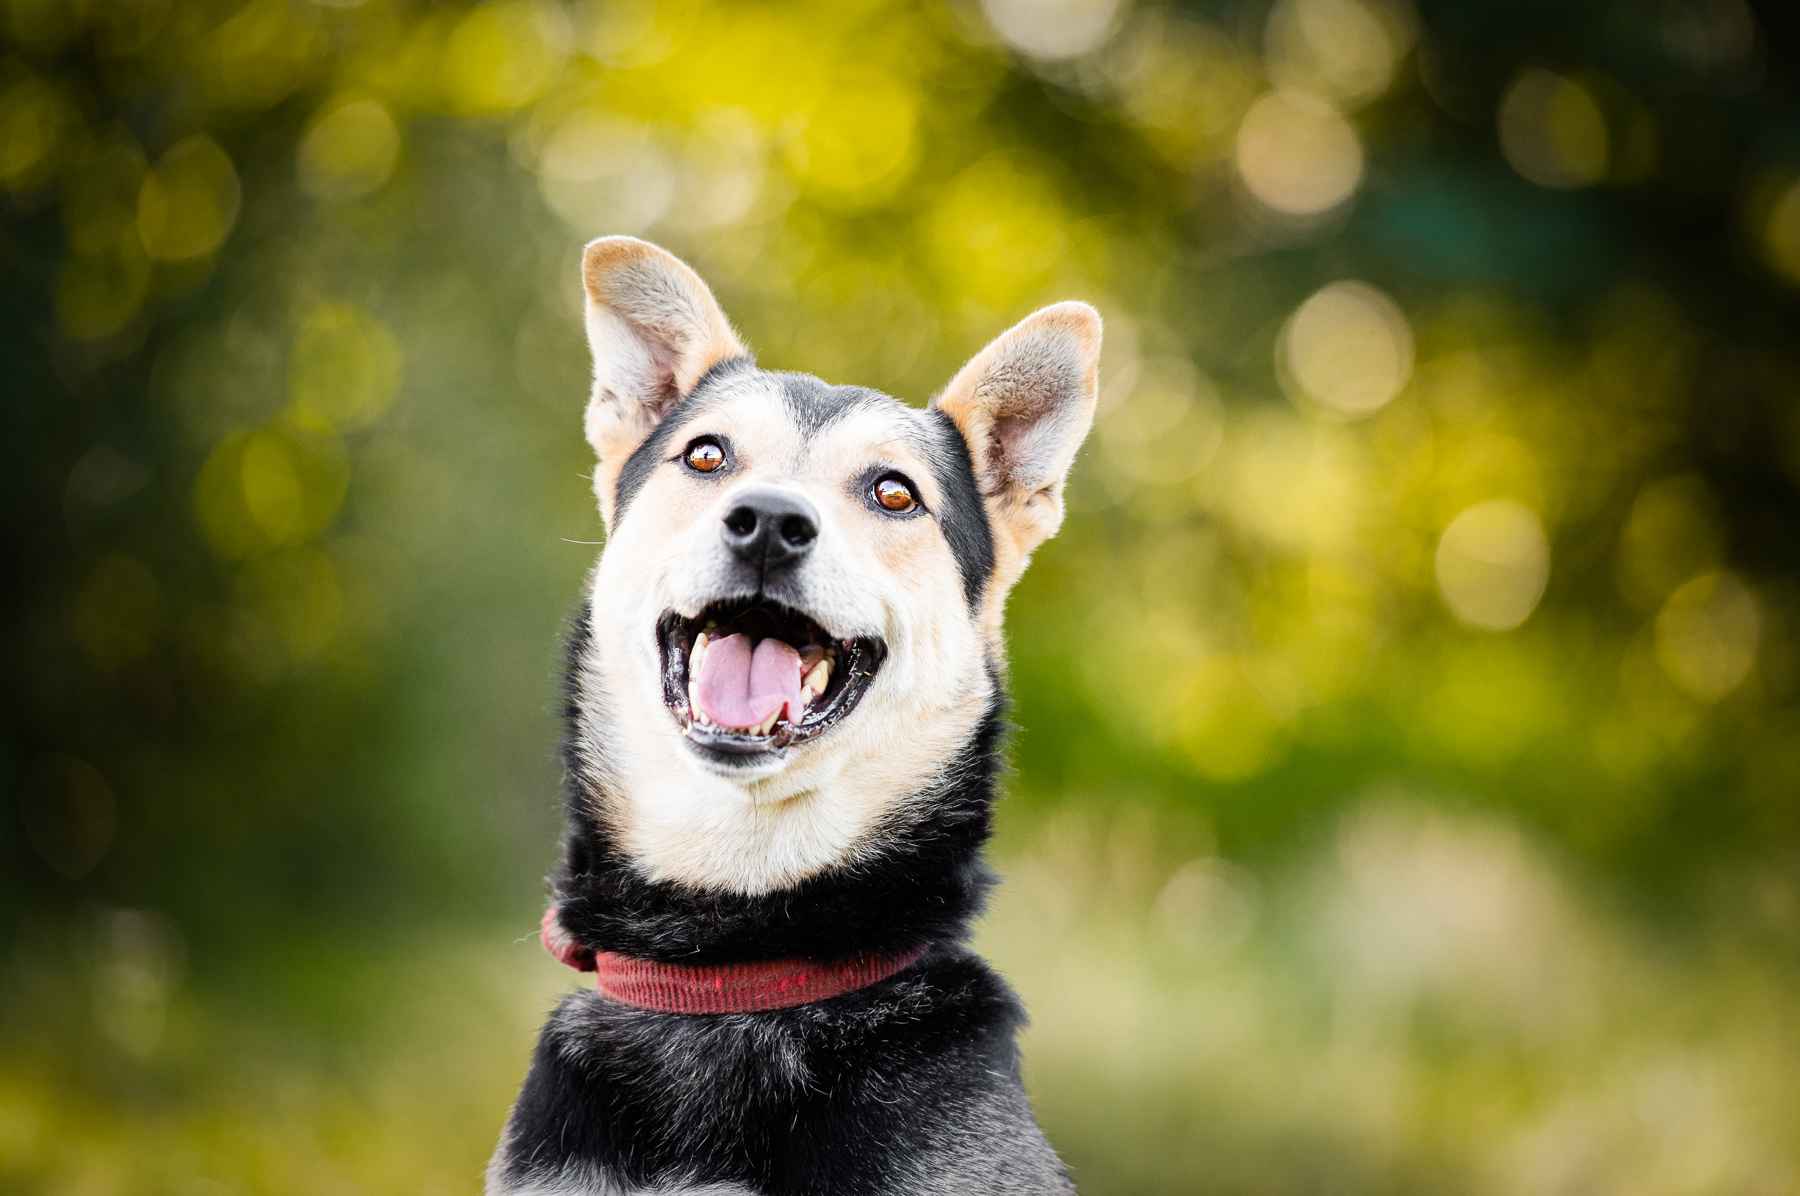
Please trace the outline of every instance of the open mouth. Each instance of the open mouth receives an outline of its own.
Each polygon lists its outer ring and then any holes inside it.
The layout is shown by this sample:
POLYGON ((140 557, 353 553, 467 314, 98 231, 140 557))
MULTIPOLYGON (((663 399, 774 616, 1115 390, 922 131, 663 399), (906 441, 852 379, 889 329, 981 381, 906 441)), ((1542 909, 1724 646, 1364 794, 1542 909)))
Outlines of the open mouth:
POLYGON ((802 612, 760 598, 711 604, 690 620, 670 610, 657 622, 665 701, 691 745, 718 756, 751 756, 775 752, 817 737, 846 717, 862 697, 885 655, 885 645, 875 637, 836 638, 802 612))

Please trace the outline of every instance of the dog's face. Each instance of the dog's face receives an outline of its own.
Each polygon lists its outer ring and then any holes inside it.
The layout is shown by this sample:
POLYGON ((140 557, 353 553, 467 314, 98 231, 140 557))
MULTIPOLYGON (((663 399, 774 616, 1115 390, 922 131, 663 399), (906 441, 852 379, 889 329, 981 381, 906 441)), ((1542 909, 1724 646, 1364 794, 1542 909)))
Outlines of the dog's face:
POLYGON ((765 892, 852 858, 883 820, 903 813, 969 740, 997 696, 1003 602, 1035 547, 1061 523, 1063 478, 1093 418, 1100 333, 1098 316, 1084 304, 1061 304, 1033 314, 974 358, 927 411, 875 391, 756 369, 701 279, 667 252, 632 238, 607 238, 588 245, 583 266, 595 380, 585 426, 598 460, 593 483, 609 536, 592 583, 590 652, 582 664, 581 751, 609 808, 599 810, 646 875, 705 888, 765 892))

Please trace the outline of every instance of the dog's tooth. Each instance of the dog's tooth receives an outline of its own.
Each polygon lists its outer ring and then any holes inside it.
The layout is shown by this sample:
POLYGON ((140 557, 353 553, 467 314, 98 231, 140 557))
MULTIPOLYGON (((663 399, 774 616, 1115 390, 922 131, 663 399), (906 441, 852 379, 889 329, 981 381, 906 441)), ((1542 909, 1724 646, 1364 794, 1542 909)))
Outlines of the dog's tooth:
POLYGON ((803 680, 802 688, 808 691, 815 697, 823 693, 828 684, 832 665, 829 658, 824 658, 812 667, 803 680))
POLYGON ((697 635, 690 653, 689 662, 690 677, 697 675, 707 646, 709 642, 709 636, 703 631, 697 635))
POLYGON ((766 735, 770 733, 780 714, 779 708, 775 713, 773 713, 762 723, 755 729, 755 733, 759 735, 766 735))

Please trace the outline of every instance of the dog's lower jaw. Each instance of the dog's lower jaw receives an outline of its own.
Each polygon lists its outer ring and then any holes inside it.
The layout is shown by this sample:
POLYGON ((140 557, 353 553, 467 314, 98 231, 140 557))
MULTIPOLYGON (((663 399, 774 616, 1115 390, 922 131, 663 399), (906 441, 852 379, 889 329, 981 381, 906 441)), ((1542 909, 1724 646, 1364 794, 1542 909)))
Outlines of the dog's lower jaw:
POLYGON ((681 746, 696 768, 708 775, 741 785, 752 802, 757 803, 757 789, 786 771, 790 763, 788 749, 776 749, 733 756, 724 755, 697 743, 683 732, 681 746))

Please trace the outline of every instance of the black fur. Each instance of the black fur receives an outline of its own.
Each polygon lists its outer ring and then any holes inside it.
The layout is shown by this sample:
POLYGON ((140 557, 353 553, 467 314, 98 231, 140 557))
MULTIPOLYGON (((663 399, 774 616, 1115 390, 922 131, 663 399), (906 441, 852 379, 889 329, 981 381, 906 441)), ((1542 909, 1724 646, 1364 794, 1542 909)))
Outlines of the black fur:
POLYGON ((926 415, 930 435, 925 449, 942 495, 937 510, 940 526, 959 569, 969 606, 977 605, 996 561, 991 529, 983 499, 973 473, 971 457, 964 437, 949 416, 933 407, 926 415))
POLYGON ((949 948, 889 982, 826 1002, 768 1013, 682 1017, 626 1008, 587 992, 565 998, 546 1026, 508 1135, 510 1180, 521 1185, 548 1175, 604 1174, 628 1189, 681 1183, 737 1183, 770 1196, 845 1196, 912 1191, 925 1145, 956 1128, 978 1129, 995 1085, 1019 1083, 1015 1033, 1023 1021, 1018 1002, 997 977, 971 955, 949 948))
POLYGON ((804 437, 810 438, 863 404, 894 400, 881 392, 861 387, 829 384, 813 375, 788 372, 776 372, 767 374, 779 382, 786 407, 797 428, 804 437))
POLYGON ((961 754, 883 830, 868 858, 778 894, 756 897, 702 893, 639 876, 595 811, 602 807, 587 778, 602 774, 588 720, 597 696, 583 689, 590 634, 586 607, 572 623, 568 646, 565 858, 552 883, 563 928, 583 946, 672 961, 708 962, 801 956, 825 959, 924 945, 924 958, 895 977, 836 999, 764 1013, 699 1016, 656 1013, 618 1004, 588 989, 566 996, 548 1021, 498 1154, 490 1191, 545 1190, 607 1193, 731 1183, 767 1196, 872 1196, 876 1193, 1064 1193, 1073 1187, 1036 1126, 1024 1097, 1015 1039, 1025 1014, 1008 986, 963 944, 993 879, 981 859, 1001 762, 1003 700, 997 697, 961 754))

